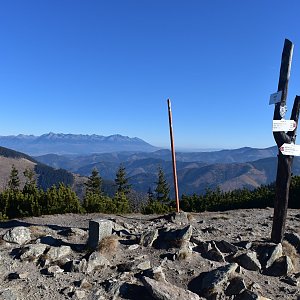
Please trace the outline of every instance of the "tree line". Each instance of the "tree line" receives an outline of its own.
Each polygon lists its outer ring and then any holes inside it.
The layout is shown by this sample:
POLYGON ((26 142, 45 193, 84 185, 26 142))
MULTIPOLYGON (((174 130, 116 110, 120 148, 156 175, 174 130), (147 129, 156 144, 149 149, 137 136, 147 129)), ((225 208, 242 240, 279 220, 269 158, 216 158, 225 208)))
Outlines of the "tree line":
MULTIPOLYGON (((6 189, 0 193, 0 219, 5 219, 63 213, 90 213, 94 212, 107 213, 120 213, 141 212, 145 214, 149 214, 156 213, 161 214, 170 212, 175 210, 175 201, 170 198, 170 186, 167 182, 162 168, 159 168, 155 191, 149 188, 146 197, 134 193, 129 182, 125 167, 121 164, 116 173, 115 182, 115 193, 111 198, 103 192, 102 185, 103 181, 97 169, 93 169, 85 184, 85 193, 82 202, 69 185, 62 183, 55 185, 45 190, 38 187, 36 175, 34 171, 30 169, 26 169, 23 173, 25 180, 24 188, 20 188, 19 172, 13 164, 6 189)), ((194 194, 190 196, 186 195, 182 195, 180 203, 180 208, 185 212, 222 211, 232 209, 259 208, 272 207, 275 196, 275 185, 271 184, 259 187, 253 190, 241 189, 228 192, 223 192, 218 188, 214 190, 209 189, 202 195, 194 194)), ((289 205, 290 208, 300 208, 300 176, 293 176, 291 183, 289 205)))
POLYGON ((19 172, 13 164, 6 188, 0 194, 0 219, 6 219, 62 213, 90 213, 94 212, 109 213, 127 213, 141 211, 145 213, 151 213, 155 212, 160 213, 168 212, 171 209, 169 205, 171 201, 169 196, 170 188, 164 177, 162 169, 160 167, 155 194, 149 189, 146 199, 140 204, 139 197, 131 188, 126 172, 125 168, 122 164, 116 172, 115 185, 116 190, 112 198, 103 192, 102 185, 103 180, 95 167, 85 183, 85 193, 82 202, 70 186, 63 183, 53 184, 50 188, 44 189, 38 186, 38 180, 35 172, 31 169, 26 169, 23 173, 25 180, 24 188, 20 187, 19 172))
MULTIPOLYGON (((268 185, 263 185, 253 190, 244 189, 240 189, 227 192, 223 192, 218 188, 214 190, 208 189, 206 190, 205 194, 201 195, 194 194, 190 196, 183 195, 180 204, 182 210, 192 212, 215 211, 222 211, 236 209, 259 208, 274 207, 275 191, 275 184, 273 183, 268 185)), ((289 208, 300 208, 300 176, 293 176, 291 181, 289 197, 289 208)))

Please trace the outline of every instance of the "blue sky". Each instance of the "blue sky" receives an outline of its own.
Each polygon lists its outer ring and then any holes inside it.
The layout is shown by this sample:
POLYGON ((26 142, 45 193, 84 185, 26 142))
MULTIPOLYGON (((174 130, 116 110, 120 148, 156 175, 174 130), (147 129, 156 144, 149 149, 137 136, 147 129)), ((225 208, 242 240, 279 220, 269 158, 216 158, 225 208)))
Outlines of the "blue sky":
POLYGON ((300 94, 300 40, 299 21, 300 2, 296 0, 206 0, 191 1, 139 0, 100 1, 80 0, 10 0, 0 2, 0 135, 31 134, 39 135, 47 132, 109 135, 118 133, 132 137, 137 136, 156 146, 169 146, 167 98, 171 98, 173 113, 175 144, 178 149, 257 147, 265 147, 274 145, 272 130, 273 107, 268 105, 269 95, 277 90, 281 54, 284 38, 289 38, 295 45, 288 100, 289 115, 295 94, 300 94))

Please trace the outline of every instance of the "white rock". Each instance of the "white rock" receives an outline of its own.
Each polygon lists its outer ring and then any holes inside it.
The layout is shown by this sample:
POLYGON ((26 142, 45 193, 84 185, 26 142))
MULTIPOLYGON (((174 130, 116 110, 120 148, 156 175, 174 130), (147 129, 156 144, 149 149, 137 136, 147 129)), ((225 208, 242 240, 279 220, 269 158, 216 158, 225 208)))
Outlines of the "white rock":
POLYGON ((102 255, 99 252, 95 251, 90 256, 87 263, 87 267, 86 271, 87 273, 91 272, 96 269, 100 268, 104 268, 109 265, 110 265, 109 261, 102 255))
POLYGON ((57 260, 70 254, 71 253, 71 249, 70 246, 62 246, 60 247, 51 247, 49 251, 47 253, 47 257, 51 260, 57 260))
POLYGON ((280 242, 278 245, 274 246, 271 250, 270 257, 267 262, 266 264, 266 268, 269 268, 274 262, 275 261, 282 256, 283 252, 282 251, 282 245, 280 242))
POLYGON ((22 245, 30 241, 31 239, 31 233, 29 229, 25 227, 21 226, 20 227, 16 227, 12 229, 9 230, 4 234, 3 239, 4 240, 11 243, 15 243, 21 245, 22 245))
POLYGON ((47 245, 41 244, 29 244, 31 245, 27 245, 23 250, 23 253, 20 257, 21 260, 29 259, 34 258, 32 259, 36 259, 44 253, 47 247, 47 245))
POLYGON ((53 266, 51 266, 47 268, 47 271, 48 275, 55 276, 57 274, 62 273, 65 271, 58 266, 56 265, 53 266))
POLYGON ((135 250, 139 248, 139 245, 137 244, 135 244, 128 247, 129 252, 130 251, 135 250))

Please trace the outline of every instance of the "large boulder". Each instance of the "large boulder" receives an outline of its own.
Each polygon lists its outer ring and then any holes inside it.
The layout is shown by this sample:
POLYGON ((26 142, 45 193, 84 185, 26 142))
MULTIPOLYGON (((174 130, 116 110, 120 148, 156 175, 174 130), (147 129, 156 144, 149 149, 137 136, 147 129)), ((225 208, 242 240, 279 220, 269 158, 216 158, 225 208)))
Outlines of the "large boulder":
POLYGON ((86 272, 89 273, 97 269, 105 268, 105 267, 110 265, 110 262, 102 255, 99 252, 95 251, 89 257, 87 264, 86 272))
POLYGON ((153 297, 154 299, 161 300, 180 300, 184 299, 195 300, 199 300, 200 298, 198 295, 192 292, 178 287, 166 281, 157 281, 148 277, 142 277, 142 281, 144 285, 149 292, 153 297))
POLYGON ((60 247, 51 247, 47 254, 48 259, 52 260, 53 261, 58 260, 70 254, 71 253, 71 249, 70 246, 62 246, 60 247))
POLYGON ((158 235, 158 231, 156 228, 155 230, 151 230, 143 232, 140 239, 140 244, 145 247, 152 246, 153 242, 157 239, 158 235))
POLYGON ((31 244, 29 245, 28 245, 22 249, 22 254, 20 255, 20 259, 23 260, 35 260, 39 258, 45 251, 47 249, 47 245, 41 244, 31 244))
POLYGON ((159 235, 154 244, 156 248, 181 248, 183 244, 188 243, 192 235, 192 226, 190 225, 179 229, 174 229, 166 228, 159 231, 159 235))
POLYGON ((181 225, 185 225, 190 223, 188 218, 188 214, 186 212, 180 211, 182 212, 177 212, 171 213, 168 217, 170 221, 176 224, 181 225))
POLYGON ((201 293, 206 294, 212 294, 217 292, 221 289, 223 289, 223 285, 226 284, 229 277, 231 275, 234 273, 238 266, 238 264, 237 263, 233 263, 218 268, 210 272, 209 272, 203 277, 200 288, 201 293))
POLYGON ((4 234, 3 239, 4 240, 11 243, 15 243, 21 245, 28 243, 31 239, 31 233, 29 228, 21 226, 20 227, 16 227, 12 229, 9 230, 4 234))
POLYGON ((237 257, 236 256, 236 261, 239 265, 248 270, 257 271, 261 270, 261 265, 258 259, 257 258, 256 252, 250 251, 247 252, 237 257))
POLYGON ((281 257, 283 253, 282 248, 282 244, 280 243, 271 248, 270 251, 269 257, 266 263, 266 268, 269 268, 277 259, 281 257))
POLYGON ((247 288, 245 282, 243 278, 239 277, 234 277, 230 282, 227 288, 226 287, 225 294, 228 296, 241 294, 240 293, 243 291, 247 288))
POLYGON ((211 249, 204 253, 205 257, 211 260, 219 262, 225 262, 225 260, 224 256, 217 246, 215 242, 213 240, 211 243, 211 249))
POLYGON ((282 276, 287 275, 292 273, 294 269, 294 265, 293 265, 292 261, 289 256, 281 256, 280 258, 276 259, 273 263, 267 270, 267 274, 273 276, 282 276))

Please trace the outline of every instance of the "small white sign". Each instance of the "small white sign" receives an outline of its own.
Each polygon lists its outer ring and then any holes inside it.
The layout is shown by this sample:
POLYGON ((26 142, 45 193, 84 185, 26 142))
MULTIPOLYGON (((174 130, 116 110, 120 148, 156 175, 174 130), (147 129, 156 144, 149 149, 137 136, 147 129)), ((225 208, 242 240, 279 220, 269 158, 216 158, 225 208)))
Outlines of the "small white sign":
POLYGON ((290 144, 284 143, 286 144, 284 144, 279 148, 283 155, 300 156, 300 145, 290 144))
POLYGON ((297 125, 295 121, 293 120, 286 120, 283 119, 279 120, 273 120, 273 132, 279 132, 283 131, 286 132, 290 131, 294 131, 297 125))
POLYGON ((270 103, 270 105, 273 104, 279 103, 281 100, 282 95, 282 91, 280 91, 275 93, 274 93, 270 95, 269 105, 270 103))

